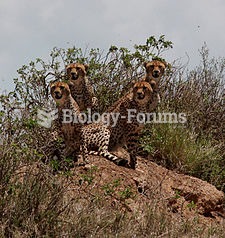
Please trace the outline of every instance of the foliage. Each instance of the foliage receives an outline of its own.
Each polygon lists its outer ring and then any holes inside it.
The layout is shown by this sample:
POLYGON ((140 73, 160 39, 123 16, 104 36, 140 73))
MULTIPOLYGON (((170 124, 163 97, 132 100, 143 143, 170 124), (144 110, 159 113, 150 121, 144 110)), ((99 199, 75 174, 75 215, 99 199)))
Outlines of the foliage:
POLYGON ((209 52, 205 44, 200 51, 202 59, 201 65, 190 71, 184 71, 184 68, 179 68, 175 70, 168 76, 164 78, 160 89, 162 101, 158 110, 160 112, 168 112, 185 113, 187 118, 187 123, 181 124, 156 124, 147 126, 142 138, 142 146, 147 152, 151 154, 156 162, 170 169, 174 169, 180 172, 195 176, 214 184, 218 188, 224 191, 225 177, 224 169, 225 149, 225 109, 224 105, 225 85, 225 59, 221 58, 217 59, 213 58, 209 59, 209 52))
MULTIPOLYGON (((47 108, 52 107, 52 101, 49 95, 49 82, 56 80, 65 80, 65 67, 68 63, 76 61, 89 64, 88 76, 95 89, 100 102, 100 112, 104 111, 128 89, 131 81, 141 78, 144 73, 143 62, 155 58, 163 58, 163 52, 172 48, 172 42, 167 40, 162 36, 157 39, 151 35, 143 45, 136 45, 131 49, 112 45, 106 53, 98 49, 82 49, 74 47, 66 49, 53 48, 48 61, 37 59, 21 67, 18 71, 18 78, 14 80, 15 88, 12 92, 0 95, 0 211, 2 215, 0 219, 0 233, 7 237, 54 237, 74 234, 75 237, 86 237, 91 235, 102 236, 106 234, 124 237, 143 236, 151 234, 155 237, 167 235, 171 237, 177 237, 181 234, 190 234, 196 237, 201 237, 200 228, 192 229, 196 226, 185 221, 177 227, 162 211, 157 211, 157 206, 147 205, 142 214, 135 214, 131 215, 118 207, 110 208, 106 200, 112 197, 121 203, 124 209, 128 198, 133 198, 134 194, 132 187, 124 187, 118 190, 123 183, 119 180, 115 180, 110 183, 98 187, 95 180, 97 168, 93 167, 85 173, 80 175, 77 183, 80 192, 84 188, 88 191, 90 196, 84 199, 82 195, 72 198, 68 195, 70 191, 65 185, 73 175, 70 170, 71 162, 70 158, 62 162, 50 158, 49 149, 53 146, 60 150, 63 142, 60 138, 52 146, 51 141, 52 128, 46 129, 38 125, 36 118, 38 108, 47 108), (66 171, 62 173, 52 173, 62 168, 66 171), (62 183, 63 179, 68 179, 66 183, 62 183)), ((166 124, 151 124, 147 126, 141 139, 141 146, 154 161, 174 170, 199 177, 210 182, 225 192, 224 145, 225 122, 224 91, 224 79, 225 59, 210 59, 208 50, 205 45, 200 52, 202 59, 201 65, 189 72, 184 66, 179 66, 172 63, 160 85, 161 103, 157 111, 187 113, 187 123, 182 125, 166 124)), ((209 235, 219 234, 214 230, 210 230, 209 235)))
POLYGON ((158 40, 153 36, 149 37, 144 45, 135 45, 133 51, 123 47, 111 46, 105 55, 100 49, 86 49, 83 53, 82 49, 73 47, 71 48, 65 49, 54 47, 50 55, 48 63, 39 58, 29 63, 29 65, 23 65, 18 71, 19 78, 14 79, 15 89, 12 93, 13 98, 16 99, 16 102, 31 111, 35 106, 42 106, 46 105, 49 98, 49 82, 53 80, 60 80, 65 79, 65 66, 72 62, 77 62, 89 64, 88 74, 99 98, 102 106, 101 111, 102 111, 114 101, 117 99, 122 88, 133 79, 139 78, 142 73, 142 66, 143 62, 159 55, 164 51, 172 47, 172 42, 166 40, 162 34, 158 40))

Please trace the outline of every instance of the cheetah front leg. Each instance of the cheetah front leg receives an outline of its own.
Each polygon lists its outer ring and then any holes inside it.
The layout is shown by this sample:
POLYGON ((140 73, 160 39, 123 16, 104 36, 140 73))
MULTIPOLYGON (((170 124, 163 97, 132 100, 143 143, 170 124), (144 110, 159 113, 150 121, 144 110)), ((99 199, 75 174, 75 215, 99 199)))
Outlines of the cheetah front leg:
POLYGON ((95 97, 93 97, 92 100, 92 111, 95 112, 99 112, 99 108, 98 99, 95 97))
POLYGON ((139 134, 137 133, 131 133, 133 134, 129 134, 128 137, 127 143, 128 151, 130 155, 130 164, 129 162, 130 168, 134 169, 136 168, 137 160, 137 155, 138 147, 139 141, 138 143, 139 134))
POLYGON ((89 155, 88 147, 87 147, 86 143, 82 143, 82 146, 81 144, 80 148, 82 155, 82 163, 81 161, 80 165, 84 165, 89 163, 88 157, 89 155))

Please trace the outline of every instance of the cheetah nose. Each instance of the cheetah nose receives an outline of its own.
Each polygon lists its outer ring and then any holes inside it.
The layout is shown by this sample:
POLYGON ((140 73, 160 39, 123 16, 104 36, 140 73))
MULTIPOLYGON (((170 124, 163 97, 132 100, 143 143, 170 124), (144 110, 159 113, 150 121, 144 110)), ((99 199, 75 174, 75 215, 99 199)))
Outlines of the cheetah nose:
POLYGON ((154 70, 152 76, 153 74, 154 79, 155 78, 159 77, 160 71, 158 70, 154 70))
POLYGON ((141 92, 137 92, 137 98, 140 99, 144 99, 145 95, 141 92))
POLYGON ((161 72, 158 70, 154 70, 153 73, 158 74, 161 72))
POLYGON ((71 75, 72 79, 75 79, 73 80, 77 79, 78 76, 76 72, 71 72, 71 75))
POLYGON ((60 92, 56 91, 55 92, 55 98, 57 99, 61 99, 62 96, 60 92))
POLYGON ((74 72, 71 72, 72 77, 76 77, 78 75, 74 72))

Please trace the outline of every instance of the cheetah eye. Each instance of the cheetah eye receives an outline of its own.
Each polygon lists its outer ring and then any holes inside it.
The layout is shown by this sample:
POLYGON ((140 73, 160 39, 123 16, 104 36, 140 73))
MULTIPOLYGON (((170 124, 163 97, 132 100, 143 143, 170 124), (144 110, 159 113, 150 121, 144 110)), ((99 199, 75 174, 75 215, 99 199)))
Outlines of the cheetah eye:
POLYGON ((52 86, 51 89, 54 90, 55 90, 56 86, 52 86))
POLYGON ((64 88, 64 86, 60 86, 60 89, 63 90, 64 88))
POLYGON ((148 88, 145 86, 143 86, 143 89, 146 90, 148 88))

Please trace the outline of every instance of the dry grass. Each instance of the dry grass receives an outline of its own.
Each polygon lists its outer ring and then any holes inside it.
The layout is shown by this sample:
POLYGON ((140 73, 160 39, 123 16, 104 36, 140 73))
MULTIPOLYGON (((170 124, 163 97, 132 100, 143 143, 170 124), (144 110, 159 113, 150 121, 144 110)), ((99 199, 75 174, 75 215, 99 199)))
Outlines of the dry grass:
POLYGON ((163 165, 170 169, 174 169, 180 172, 195 176, 213 184, 219 189, 225 191, 225 169, 224 165, 225 137, 225 106, 224 108, 225 84, 224 76, 225 70, 225 59, 209 59, 207 48, 203 47, 201 52, 203 63, 198 67, 190 72, 182 68, 176 70, 164 78, 161 90, 162 102, 157 112, 167 112, 186 113, 187 123, 181 124, 154 124, 147 127, 143 137, 142 144, 144 148, 154 157, 154 161, 163 165))
MULTIPOLYGON (((3 237, 213 237, 224 237, 224 225, 218 225, 206 226, 198 220, 198 216, 188 219, 179 215, 175 215, 170 213, 166 204, 158 206, 163 203, 158 199, 153 199, 146 202, 140 202, 136 206, 131 205, 136 195, 130 192, 126 196, 122 196, 120 190, 124 185, 115 180, 110 183, 99 186, 98 167, 89 168, 85 173, 80 174, 74 170, 71 171, 71 175, 64 173, 53 175, 47 166, 40 162, 31 162, 31 157, 29 163, 23 161, 18 164, 8 173, 7 182, 0 184, 1 188, 0 209, 2 215, 0 222, 0 232, 3 237)), ((2 173, 5 173, 13 159, 0 164, 2 173)))
MULTIPOLYGON (((100 100, 102 111, 119 97, 121 90, 127 86, 127 81, 141 77, 141 63, 153 55, 149 54, 149 45, 136 47, 136 52, 131 53, 124 48, 111 50, 103 60, 99 52, 93 50, 86 59, 78 49, 68 49, 68 51, 54 51, 51 56, 50 64, 38 59, 38 68, 33 61, 29 66, 24 66, 18 71, 20 78, 15 81, 15 91, 0 97, 1 106, 0 117, 0 231, 1 237, 197 237, 225 237, 224 224, 204 227, 196 218, 190 221, 180 216, 173 220, 164 207, 157 207, 158 201, 154 200, 137 208, 134 213, 125 207, 132 194, 132 188, 127 188, 118 195, 117 202, 113 204, 114 185, 105 183, 104 187, 92 186, 96 176, 93 171, 82 175, 75 181, 71 182, 71 171, 69 166, 65 166, 63 171, 57 172, 59 162, 47 163, 52 160, 48 150, 52 146, 46 138, 49 138, 50 130, 46 130, 38 126, 35 118, 37 107, 44 107, 49 98, 48 93, 49 71, 53 70, 56 75, 60 76, 60 64, 57 57, 63 57, 63 63, 78 60, 90 63, 90 74, 100 100), (71 192, 71 186, 75 184, 78 190, 71 192)), ((224 191, 225 178, 224 159, 224 143, 225 139, 224 75, 225 63, 224 59, 209 59, 208 52, 204 47, 202 51, 202 65, 190 72, 183 68, 174 67, 164 79, 161 88, 162 103, 159 110, 163 111, 184 112, 188 115, 188 123, 183 126, 163 125, 152 125, 143 136, 142 145, 152 155, 154 160, 169 168, 193 175, 208 181, 224 191)))

